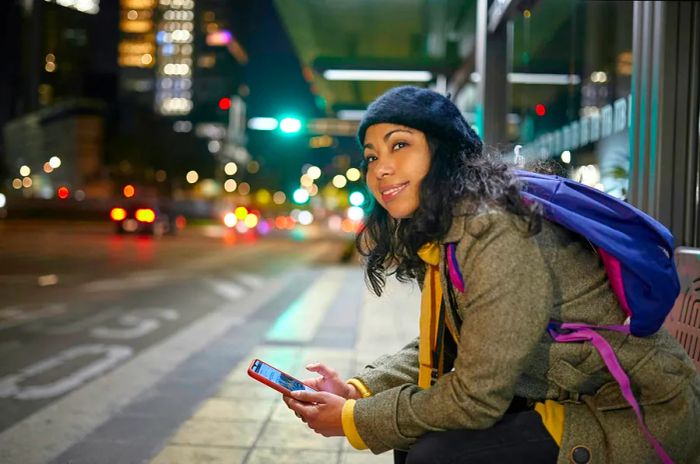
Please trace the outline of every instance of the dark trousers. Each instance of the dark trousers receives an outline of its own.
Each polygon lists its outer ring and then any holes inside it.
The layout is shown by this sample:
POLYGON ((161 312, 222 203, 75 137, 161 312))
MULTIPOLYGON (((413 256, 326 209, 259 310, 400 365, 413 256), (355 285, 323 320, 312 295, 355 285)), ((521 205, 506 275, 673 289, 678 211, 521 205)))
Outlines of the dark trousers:
POLYGON ((407 452, 394 450, 394 464, 477 464, 494 463, 522 464, 556 463, 559 452, 559 448, 544 426, 538 413, 531 410, 520 412, 508 413, 491 428, 483 430, 453 430, 442 432, 430 432, 422 436, 407 452))

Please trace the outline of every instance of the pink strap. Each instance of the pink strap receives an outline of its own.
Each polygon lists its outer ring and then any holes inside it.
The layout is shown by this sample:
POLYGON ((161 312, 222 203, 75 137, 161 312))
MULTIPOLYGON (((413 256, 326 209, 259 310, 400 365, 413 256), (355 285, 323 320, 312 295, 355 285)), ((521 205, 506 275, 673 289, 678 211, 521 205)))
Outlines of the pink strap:
POLYGON ((648 429, 643 419, 641 410, 632 391, 630 380, 622 368, 610 344, 598 333, 593 329, 614 330, 629 333, 629 326, 594 326, 578 323, 563 323, 558 326, 550 324, 549 332, 556 342, 567 342, 590 341, 597 350, 611 373, 619 385, 623 396, 633 409, 637 417, 638 423, 646 439, 653 447, 657 454, 664 464, 672 464, 673 462, 658 441, 648 429), (569 332, 567 333, 559 333, 558 328, 569 332))
POLYGON ((621 307, 628 317, 632 315, 632 312, 628 304, 624 288, 621 267, 619 260, 598 246, 597 250, 606 270, 609 282, 614 293, 618 299, 621 307))
POLYGON ((457 263, 456 254, 456 248, 455 243, 447 243, 448 273, 453 286, 458 289, 460 293, 465 293, 465 286, 463 277, 457 263))

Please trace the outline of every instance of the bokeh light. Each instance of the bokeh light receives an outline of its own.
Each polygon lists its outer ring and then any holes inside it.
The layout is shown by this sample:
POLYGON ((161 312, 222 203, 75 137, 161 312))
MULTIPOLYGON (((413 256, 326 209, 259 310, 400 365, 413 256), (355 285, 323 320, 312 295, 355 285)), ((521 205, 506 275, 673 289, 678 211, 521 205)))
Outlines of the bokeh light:
POLYGON ((247 208, 243 206, 240 206, 235 209, 234 213, 236 217, 240 220, 244 220, 246 216, 247 216, 249 212, 247 208))
POLYGON ((238 166, 233 162, 228 162, 224 167, 224 171, 226 175, 235 175, 238 170, 238 166))
POLYGON ((240 184, 238 188, 238 192, 242 195, 247 195, 249 194, 251 189, 250 184, 246 183, 248 182, 244 182, 240 184))
POLYGON ((308 211, 301 211, 298 216, 297 219, 300 224, 305 225, 309 225, 313 222, 314 218, 312 213, 308 211))
POLYGON ((245 217, 244 221, 245 225, 250 229, 255 228, 257 225, 259 220, 257 215, 250 213, 245 217))
POLYGON ((283 191, 278 191, 274 193, 273 198, 273 202, 278 205, 279 205, 283 204, 286 200, 286 195, 283 191))
POLYGON ((305 174, 301 176, 300 181, 301 186, 307 188, 313 185, 313 179, 307 174, 305 174))
POLYGON ((186 179, 188 183, 193 184, 197 182, 199 178, 199 174, 194 170, 190 170, 186 175, 186 179))
POLYGON ((357 206, 353 206, 349 208, 348 207, 347 215, 348 219, 350 219, 354 221, 359 221, 363 219, 364 215, 364 213, 363 209, 357 206))
POLYGON ((339 174, 339 175, 334 176, 333 180, 332 181, 333 186, 340 189, 341 188, 345 187, 347 183, 347 180, 345 176, 339 174))
POLYGON ((296 203, 300 204, 304 203, 309 200, 309 192, 301 188, 294 191, 293 198, 296 203))
POLYGON ((321 175, 321 169, 316 166, 312 166, 307 170, 306 174, 309 177, 313 180, 319 179, 321 175))
POLYGON ((224 189, 225 191, 230 193, 235 191, 237 187, 237 182, 233 179, 227 179, 224 183, 224 189))
POLYGON ((361 177, 361 173, 359 169, 355 168, 351 168, 347 170, 346 175, 347 179, 354 182, 354 181, 358 181, 361 177))
POLYGON ((132 198, 135 194, 135 189, 133 185, 129 184, 125 186, 124 185, 123 192, 124 197, 128 198, 132 198))
POLYGON ((354 206, 360 206, 364 203, 365 199, 365 198, 364 194, 358 191, 357 191, 350 194, 349 199, 350 204, 354 206))
POLYGON ((229 212, 224 215, 223 221, 226 227, 231 228, 232 228, 238 223, 238 219, 234 213, 230 212, 229 212))
POLYGON ((266 205, 270 203, 272 196, 268 190, 264 189, 261 189, 256 192, 255 197, 256 201, 260 204, 262 205, 266 205))

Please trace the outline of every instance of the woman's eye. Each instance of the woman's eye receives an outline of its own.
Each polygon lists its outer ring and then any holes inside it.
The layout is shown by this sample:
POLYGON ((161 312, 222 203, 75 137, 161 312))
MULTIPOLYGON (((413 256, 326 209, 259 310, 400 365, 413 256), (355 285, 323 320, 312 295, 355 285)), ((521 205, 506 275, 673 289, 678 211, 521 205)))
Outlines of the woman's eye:
POLYGON ((365 161, 366 164, 369 164, 377 159, 377 157, 373 155, 369 155, 367 156, 366 156, 364 161, 365 161))
POLYGON ((397 150, 402 148, 408 145, 404 142, 397 142, 393 145, 392 149, 395 150, 397 150))

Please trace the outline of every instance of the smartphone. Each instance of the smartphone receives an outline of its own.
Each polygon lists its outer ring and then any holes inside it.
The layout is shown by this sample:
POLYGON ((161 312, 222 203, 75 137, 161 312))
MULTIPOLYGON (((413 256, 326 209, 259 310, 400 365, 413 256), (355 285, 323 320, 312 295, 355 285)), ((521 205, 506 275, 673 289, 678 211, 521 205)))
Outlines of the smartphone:
POLYGON ((297 379, 285 373, 258 359, 254 359, 251 363, 248 369, 248 375, 285 395, 289 395, 290 391, 301 390, 314 392, 317 391, 307 386, 297 379))

